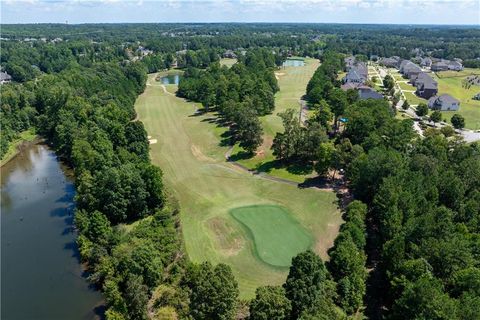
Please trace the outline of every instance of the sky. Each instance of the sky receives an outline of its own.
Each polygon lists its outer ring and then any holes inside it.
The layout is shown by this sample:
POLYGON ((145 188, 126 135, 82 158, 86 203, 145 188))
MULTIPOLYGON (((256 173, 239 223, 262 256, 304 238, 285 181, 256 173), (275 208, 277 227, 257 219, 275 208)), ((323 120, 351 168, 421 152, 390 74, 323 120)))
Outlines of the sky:
POLYGON ((480 0, 200 0, 196 1, 192 0, 99 0, 95 1, 81 0, 0 0, 1 8, 1 23, 96 23, 147 22, 151 23, 174 22, 301 22, 324 23, 424 24, 457 24, 480 25, 480 0))

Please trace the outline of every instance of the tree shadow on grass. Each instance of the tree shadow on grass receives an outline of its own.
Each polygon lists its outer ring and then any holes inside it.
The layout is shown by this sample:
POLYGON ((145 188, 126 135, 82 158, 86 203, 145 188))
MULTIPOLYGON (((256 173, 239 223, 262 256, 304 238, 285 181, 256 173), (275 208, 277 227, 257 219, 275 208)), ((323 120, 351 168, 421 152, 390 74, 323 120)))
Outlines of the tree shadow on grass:
POLYGON ((311 174, 313 171, 313 166, 312 164, 298 163, 294 163, 289 165, 286 167, 286 170, 290 173, 298 175, 302 175, 311 174))
POLYGON ((297 175, 304 175, 312 173, 314 167, 310 164, 300 163, 288 163, 282 162, 278 160, 273 160, 261 163, 260 165, 256 167, 256 171, 261 172, 268 173, 275 169, 280 169, 285 168, 287 172, 297 175))
POLYGON ((331 181, 328 179, 324 177, 318 176, 317 176, 310 178, 306 178, 304 182, 300 184, 299 183, 299 188, 309 188, 314 187, 323 188, 328 187, 331 185, 331 181))
POLYGON ((245 151, 238 151, 236 154, 232 155, 229 157, 229 161, 236 161, 250 159, 254 156, 254 153, 249 152, 245 151))
POLYGON ((226 146, 233 146, 234 142, 234 132, 233 134, 232 130, 227 130, 220 135, 221 139, 219 143, 219 146, 225 147, 226 146))

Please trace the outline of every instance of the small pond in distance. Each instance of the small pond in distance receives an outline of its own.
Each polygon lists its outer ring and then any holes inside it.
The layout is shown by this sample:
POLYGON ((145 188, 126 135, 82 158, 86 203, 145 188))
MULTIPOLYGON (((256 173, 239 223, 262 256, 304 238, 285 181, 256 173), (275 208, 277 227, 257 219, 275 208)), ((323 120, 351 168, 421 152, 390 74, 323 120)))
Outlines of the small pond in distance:
POLYGON ((283 64, 284 67, 300 67, 305 65, 305 64, 304 60, 296 59, 287 59, 283 64))
POLYGON ((171 84, 178 85, 180 81, 181 77, 181 75, 179 74, 170 74, 172 75, 161 76, 159 80, 162 84, 167 85, 171 84))

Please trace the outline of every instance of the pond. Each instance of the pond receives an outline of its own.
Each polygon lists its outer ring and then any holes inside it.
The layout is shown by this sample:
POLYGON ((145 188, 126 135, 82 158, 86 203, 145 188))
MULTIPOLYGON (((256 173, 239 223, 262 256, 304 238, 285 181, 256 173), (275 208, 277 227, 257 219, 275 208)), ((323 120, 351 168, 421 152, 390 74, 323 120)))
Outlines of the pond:
POLYGON ((297 67, 304 66, 305 64, 304 60, 296 59, 287 59, 283 64, 284 67, 297 67))
POLYGON ((181 75, 179 74, 170 74, 172 75, 168 75, 160 77, 159 81, 163 84, 166 85, 173 84, 178 85, 180 81, 181 77, 181 75))
POLYGON ((56 155, 46 145, 34 145, 21 153, 1 168, 1 276, 2 280, 1 293, 1 319, 7 320, 26 319, 94 319, 101 315, 103 303, 101 293, 90 287, 86 280, 84 272, 79 260, 79 254, 76 242, 76 234, 73 228, 74 187, 71 175, 57 159, 56 155))

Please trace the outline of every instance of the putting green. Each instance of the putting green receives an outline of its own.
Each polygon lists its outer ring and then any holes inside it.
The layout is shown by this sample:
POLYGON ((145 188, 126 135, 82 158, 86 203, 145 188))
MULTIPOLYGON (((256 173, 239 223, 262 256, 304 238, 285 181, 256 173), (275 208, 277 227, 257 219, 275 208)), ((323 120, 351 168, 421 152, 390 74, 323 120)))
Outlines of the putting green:
POLYGON ((276 267, 289 267, 291 263, 291 259, 297 254, 310 248, 313 244, 313 240, 311 236, 290 214, 287 210, 279 206, 269 205, 253 205, 230 210, 231 214, 248 229, 250 234, 253 239, 256 253, 260 259, 266 263, 276 267))
POLYGON ((299 224, 304 227, 313 239, 312 249, 326 259, 328 249, 333 243, 342 220, 336 205, 336 198, 333 192, 310 189, 301 189, 288 184, 267 180, 244 171, 231 163, 225 161, 225 154, 229 147, 220 143, 227 128, 217 125, 215 114, 197 114, 198 104, 188 102, 173 95, 176 87, 172 85, 163 86, 154 80, 156 75, 150 75, 145 92, 136 100, 136 110, 148 133, 157 143, 150 145, 150 154, 153 163, 158 165, 163 171, 165 184, 178 200, 181 208, 181 222, 186 252, 190 260, 197 262, 209 261, 213 263, 225 263, 231 266, 239 285, 241 298, 253 298, 257 286, 270 285, 279 285, 285 281, 288 270, 265 264, 255 252, 255 245, 247 229, 228 212, 233 209, 254 204, 263 205, 277 205, 286 209, 299 224))

